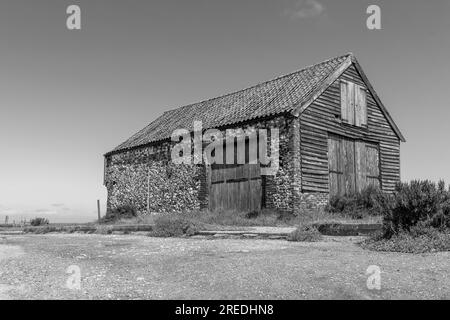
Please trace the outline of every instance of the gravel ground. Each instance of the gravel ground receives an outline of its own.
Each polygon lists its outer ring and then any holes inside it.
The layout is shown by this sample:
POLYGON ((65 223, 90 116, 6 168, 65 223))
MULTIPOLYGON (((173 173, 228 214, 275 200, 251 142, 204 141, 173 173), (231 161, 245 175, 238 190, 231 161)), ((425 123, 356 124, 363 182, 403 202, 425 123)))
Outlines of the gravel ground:
POLYGON ((362 238, 354 237, 327 237, 324 241, 316 243, 293 243, 282 240, 198 239, 171 239, 153 238, 136 235, 52 234, 42 235, 0 235, 0 299, 450 299, 450 252, 416 255, 365 251, 355 243, 362 238), (366 283, 368 276, 366 270, 372 264, 381 268, 381 290, 368 290, 366 283), (81 289, 68 289, 66 283, 70 275, 66 270, 73 264, 81 269, 81 289))

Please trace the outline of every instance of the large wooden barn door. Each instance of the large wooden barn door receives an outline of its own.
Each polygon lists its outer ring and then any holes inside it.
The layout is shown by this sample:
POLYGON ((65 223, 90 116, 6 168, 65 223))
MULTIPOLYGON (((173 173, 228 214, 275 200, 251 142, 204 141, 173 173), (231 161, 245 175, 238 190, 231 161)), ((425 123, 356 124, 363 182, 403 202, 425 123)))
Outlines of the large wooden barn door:
POLYGON ((334 135, 330 135, 328 139, 329 175, 329 181, 330 195, 338 195, 351 194, 364 188, 369 185, 380 186, 379 156, 378 145, 376 144, 351 139, 334 135))
POLYGON ((209 210, 215 210, 220 209, 242 211, 257 211, 261 209, 262 197, 262 182, 259 164, 244 164, 240 165, 211 165, 211 177, 209 197, 209 210))

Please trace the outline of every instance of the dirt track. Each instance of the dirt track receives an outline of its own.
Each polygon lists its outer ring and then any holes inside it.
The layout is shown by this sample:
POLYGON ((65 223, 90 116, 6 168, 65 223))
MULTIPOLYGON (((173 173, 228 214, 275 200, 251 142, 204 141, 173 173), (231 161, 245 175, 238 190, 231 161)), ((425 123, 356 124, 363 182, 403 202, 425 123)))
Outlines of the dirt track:
POLYGON ((164 239, 133 235, 52 234, 48 235, 20 235, 0 236, 0 299, 213 299, 399 299, 403 298, 422 299, 450 299, 450 252, 419 255, 370 252, 359 248, 354 242, 361 239, 344 237, 336 238, 327 237, 325 241, 311 244, 289 242, 281 240, 246 240, 224 239, 217 240, 195 239, 164 239), (381 267, 381 290, 368 290, 366 283, 368 277, 365 273, 370 264, 381 267), (68 289, 66 283, 69 276, 67 270, 73 264, 81 269, 81 289, 68 289))

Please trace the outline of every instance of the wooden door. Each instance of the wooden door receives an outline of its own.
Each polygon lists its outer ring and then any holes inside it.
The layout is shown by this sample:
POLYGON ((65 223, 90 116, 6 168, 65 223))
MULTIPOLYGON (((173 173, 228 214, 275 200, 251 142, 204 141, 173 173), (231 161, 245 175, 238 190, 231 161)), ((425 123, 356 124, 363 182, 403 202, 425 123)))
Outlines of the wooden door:
POLYGON ((339 136, 330 135, 328 139, 329 175, 330 196, 339 195, 352 194, 363 189, 369 185, 380 187, 379 152, 378 145, 373 143, 351 139, 339 136))
POLYGON ((259 164, 244 164, 240 165, 215 165, 211 166, 211 175, 209 195, 209 210, 215 210, 220 209, 242 211, 240 212, 260 211, 262 202, 262 182, 259 164))

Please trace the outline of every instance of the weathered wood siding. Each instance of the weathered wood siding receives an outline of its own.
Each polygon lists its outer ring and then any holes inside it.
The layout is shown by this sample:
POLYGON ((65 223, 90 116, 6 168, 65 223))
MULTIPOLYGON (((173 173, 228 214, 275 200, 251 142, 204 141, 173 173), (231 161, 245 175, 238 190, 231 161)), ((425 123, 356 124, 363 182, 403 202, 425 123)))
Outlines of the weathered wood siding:
POLYGON ((328 137, 330 133, 353 139, 358 139, 379 144, 379 155, 382 189, 386 191, 392 191, 396 183, 400 178, 400 140, 390 126, 387 120, 371 94, 368 90, 365 98, 367 102, 367 127, 361 127, 352 126, 341 122, 341 80, 351 81, 361 86, 365 86, 363 81, 355 67, 351 65, 340 78, 335 82, 300 115, 300 132, 302 187, 302 192, 329 192, 328 137))
POLYGON ((209 210, 215 210, 221 209, 234 210, 244 212, 257 211, 261 210, 262 202, 262 179, 259 164, 243 164, 239 165, 213 165, 211 169, 210 181, 211 185, 209 196, 209 210))

